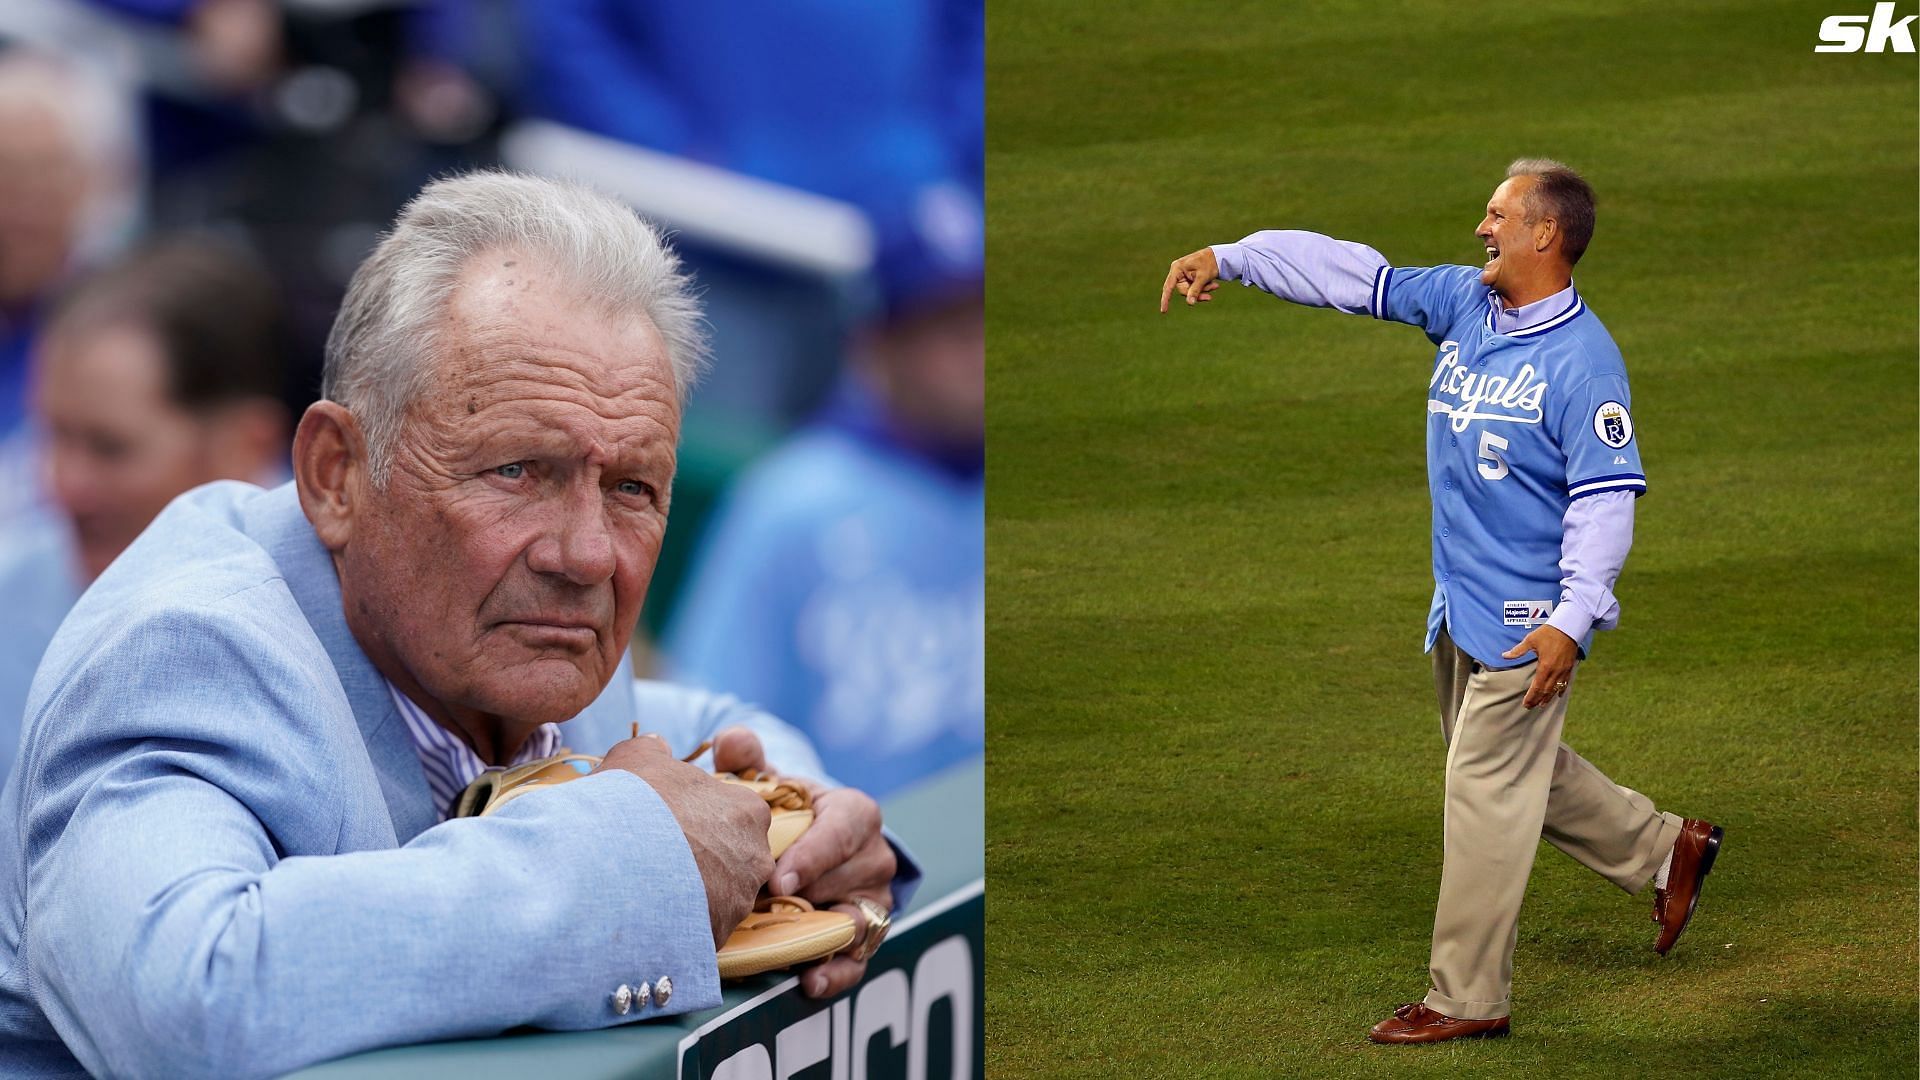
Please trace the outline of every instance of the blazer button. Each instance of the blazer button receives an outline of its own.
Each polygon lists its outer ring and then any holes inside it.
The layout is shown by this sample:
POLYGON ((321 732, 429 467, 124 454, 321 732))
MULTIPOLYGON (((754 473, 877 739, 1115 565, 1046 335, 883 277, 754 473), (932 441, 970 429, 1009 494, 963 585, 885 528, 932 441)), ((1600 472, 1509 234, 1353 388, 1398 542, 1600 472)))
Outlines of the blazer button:
POLYGON ((613 993, 611 997, 612 1006, 617 1015, 625 1016, 631 1011, 633 999, 633 990, 628 984, 621 984, 613 993))
POLYGON ((649 1005, 652 995, 652 990, 649 983, 643 981, 633 990, 634 1005, 635 1009, 644 1009, 649 1005))
POLYGON ((667 976, 662 976, 654 983, 654 996, 657 1004, 663 1007, 667 1005, 673 990, 671 979, 667 976))

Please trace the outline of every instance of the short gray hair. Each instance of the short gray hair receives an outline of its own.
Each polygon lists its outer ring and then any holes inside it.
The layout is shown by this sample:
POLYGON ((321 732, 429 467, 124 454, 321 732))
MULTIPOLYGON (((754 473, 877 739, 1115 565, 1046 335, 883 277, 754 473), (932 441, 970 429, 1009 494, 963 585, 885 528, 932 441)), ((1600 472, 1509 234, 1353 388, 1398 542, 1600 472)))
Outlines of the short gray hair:
POLYGON ((404 207, 394 227, 355 272, 326 344, 322 396, 351 410, 367 439, 369 476, 377 487, 386 485, 394 445, 409 406, 429 385, 449 302, 471 260, 482 253, 504 250, 552 260, 586 302, 612 315, 640 315, 649 319, 664 341, 681 405, 707 363, 708 347, 705 326, 687 274, 659 232, 618 201, 575 183, 488 169, 432 182, 404 207))
POLYGON ((1534 177, 1539 181, 1521 201, 1530 225, 1544 217, 1554 217, 1561 234, 1563 255, 1570 266, 1577 263, 1588 246, 1594 231, 1596 212, 1596 196, 1590 184, 1569 166, 1555 160, 1543 158, 1522 158, 1511 163, 1506 174, 1508 178, 1525 175, 1534 177))
POLYGON ((74 56, 29 45, 16 45, 0 50, 0 123, 9 123, 21 112, 40 111, 55 119, 87 174, 85 195, 72 243, 71 261, 81 267, 96 265, 117 256, 143 227, 144 211, 140 192, 146 179, 133 92, 107 69, 74 56))

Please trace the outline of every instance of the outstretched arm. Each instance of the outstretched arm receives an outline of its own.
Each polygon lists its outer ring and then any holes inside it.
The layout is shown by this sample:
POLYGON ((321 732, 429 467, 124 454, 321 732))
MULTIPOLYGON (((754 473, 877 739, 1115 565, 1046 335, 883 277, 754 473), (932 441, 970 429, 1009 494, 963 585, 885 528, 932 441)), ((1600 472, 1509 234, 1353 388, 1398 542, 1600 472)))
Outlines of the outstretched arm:
POLYGON ((1379 314, 1376 290, 1388 261, 1371 247, 1305 231, 1271 230, 1254 233, 1237 243, 1212 245, 1173 262, 1164 285, 1160 310, 1165 313, 1174 292, 1179 291, 1191 305, 1208 300, 1220 280, 1237 280, 1287 300, 1304 305, 1335 308, 1351 314, 1379 314))

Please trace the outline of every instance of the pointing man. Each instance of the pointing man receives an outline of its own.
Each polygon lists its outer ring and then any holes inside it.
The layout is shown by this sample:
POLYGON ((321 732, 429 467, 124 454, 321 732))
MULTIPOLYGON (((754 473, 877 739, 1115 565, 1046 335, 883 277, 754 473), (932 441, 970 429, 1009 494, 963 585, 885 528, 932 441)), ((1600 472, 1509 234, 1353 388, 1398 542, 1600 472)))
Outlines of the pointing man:
POLYGON ((1612 591, 1630 546, 1634 500, 1646 490, 1623 361, 1609 334, 1572 285, 1572 271, 1593 236, 1594 198, 1589 184, 1558 161, 1514 161, 1475 232, 1486 247, 1485 266, 1393 267, 1372 248, 1305 232, 1270 231, 1195 252, 1172 263, 1162 290, 1161 312, 1177 291, 1190 306, 1211 300, 1220 279, 1237 279, 1293 302, 1419 326, 1439 349, 1429 387, 1427 442, 1435 590, 1427 625, 1446 754, 1444 863, 1430 962, 1431 988, 1422 1002, 1402 1006, 1369 1032, 1375 1042, 1408 1043, 1507 1035, 1516 922, 1538 840, 1541 836, 1632 895, 1654 882, 1655 951, 1665 955, 1684 930, 1720 845, 1721 828, 1659 811, 1647 797, 1614 784, 1559 739, 1574 672, 1597 630, 1614 628, 1621 609, 1612 591))

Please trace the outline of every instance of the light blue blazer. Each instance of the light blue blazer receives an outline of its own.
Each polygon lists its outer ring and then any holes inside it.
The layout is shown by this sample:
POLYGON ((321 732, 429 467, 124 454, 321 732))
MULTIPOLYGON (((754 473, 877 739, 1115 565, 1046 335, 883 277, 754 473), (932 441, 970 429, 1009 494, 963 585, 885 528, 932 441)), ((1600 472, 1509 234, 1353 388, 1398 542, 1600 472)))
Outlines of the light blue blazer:
MULTIPOLYGON (((651 787, 630 773, 600 774, 509 805, 495 816, 438 824, 417 754, 382 679, 346 629, 336 574, 288 485, 269 491, 229 481, 178 498, 82 597, 53 640, 30 693, 19 757, 0 798, 0 1075, 263 1076, 381 1045, 483 1035, 522 1025, 571 1031, 711 1006, 721 1001, 703 885, 681 830, 651 787), (671 978, 670 1002, 620 1017, 610 1002, 615 987, 671 978)), ((633 681, 624 666, 606 692, 563 730, 571 748, 602 753, 637 721, 684 753, 722 725, 745 722, 760 731, 769 759, 788 771, 821 775, 814 753, 792 730, 730 698, 633 681)))

